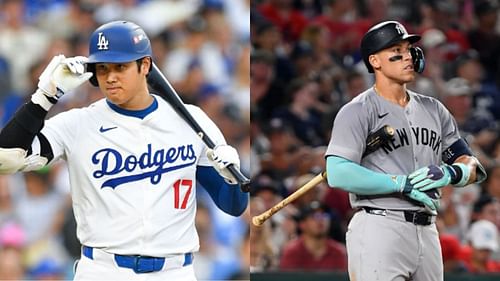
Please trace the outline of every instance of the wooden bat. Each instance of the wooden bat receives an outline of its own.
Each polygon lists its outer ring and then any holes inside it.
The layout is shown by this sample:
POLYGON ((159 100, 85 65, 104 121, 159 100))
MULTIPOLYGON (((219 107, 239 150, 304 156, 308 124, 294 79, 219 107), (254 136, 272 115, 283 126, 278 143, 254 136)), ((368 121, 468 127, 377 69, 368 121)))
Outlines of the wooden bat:
MULTIPOLYGON (((174 89, 158 68, 155 63, 152 63, 152 69, 147 78, 149 86, 161 97, 169 103, 174 109, 189 125, 210 149, 214 149, 215 144, 209 136, 208 136, 186 108, 183 102, 174 89)), ((237 180, 243 192, 249 192, 250 188, 249 187, 250 181, 244 174, 232 164, 226 167, 237 180)))
POLYGON ((259 215, 252 218, 252 223, 256 226, 260 226, 268 219, 277 212, 301 196, 313 188, 318 184, 323 181, 326 177, 326 172, 322 172, 316 176, 308 182, 299 188, 293 193, 281 201, 271 208, 259 215))
MULTIPOLYGON (((308 182, 299 188, 294 192, 290 195, 266 211, 259 215, 252 217, 252 223, 256 226, 260 226, 273 215, 292 202, 313 188, 326 178, 326 171, 323 171, 308 182)), ((366 144, 366 148, 363 157, 365 157, 371 153, 375 151, 387 142, 394 136, 395 131, 390 125, 386 125, 371 134, 367 137, 366 144)))

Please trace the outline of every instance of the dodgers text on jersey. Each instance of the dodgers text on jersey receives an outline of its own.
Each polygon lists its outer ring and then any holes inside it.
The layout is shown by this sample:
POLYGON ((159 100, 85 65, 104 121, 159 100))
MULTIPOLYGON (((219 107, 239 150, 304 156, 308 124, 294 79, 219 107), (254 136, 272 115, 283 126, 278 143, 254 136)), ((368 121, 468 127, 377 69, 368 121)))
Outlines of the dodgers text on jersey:
POLYGON ((172 171, 184 168, 195 164, 197 159, 194 149, 192 144, 184 145, 177 147, 172 147, 165 149, 160 149, 153 151, 152 145, 148 143, 146 152, 138 156, 134 155, 123 155, 118 151, 112 148, 104 148, 95 152, 92 157, 92 163, 97 167, 92 176, 97 179, 107 176, 114 176, 126 171, 126 174, 115 177, 111 177, 103 182, 100 188, 108 187, 115 188, 120 185, 125 183, 142 180, 148 178, 152 184, 158 184, 163 174, 172 171))

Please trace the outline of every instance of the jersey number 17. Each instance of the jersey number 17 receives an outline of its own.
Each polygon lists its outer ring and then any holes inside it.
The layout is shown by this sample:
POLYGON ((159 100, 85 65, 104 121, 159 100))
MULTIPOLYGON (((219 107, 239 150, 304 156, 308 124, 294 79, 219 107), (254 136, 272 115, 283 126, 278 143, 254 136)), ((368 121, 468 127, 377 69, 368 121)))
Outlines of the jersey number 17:
POLYGON ((193 181, 189 179, 179 179, 173 184, 174 190, 174 208, 177 209, 186 209, 187 203, 192 190, 193 181), (180 202, 181 200, 181 190, 183 193, 182 203, 180 202))

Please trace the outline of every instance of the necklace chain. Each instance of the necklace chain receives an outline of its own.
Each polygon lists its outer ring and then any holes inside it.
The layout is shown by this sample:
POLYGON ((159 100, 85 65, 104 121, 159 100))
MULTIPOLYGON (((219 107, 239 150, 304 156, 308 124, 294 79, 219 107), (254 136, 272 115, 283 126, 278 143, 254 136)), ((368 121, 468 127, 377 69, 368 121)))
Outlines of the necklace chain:
MULTIPOLYGON (((383 97, 377 88, 375 84, 373 87, 373 88, 376 94, 382 97, 383 97)), ((410 99, 409 95, 405 92, 405 97, 404 102, 407 103, 408 103, 410 99)))

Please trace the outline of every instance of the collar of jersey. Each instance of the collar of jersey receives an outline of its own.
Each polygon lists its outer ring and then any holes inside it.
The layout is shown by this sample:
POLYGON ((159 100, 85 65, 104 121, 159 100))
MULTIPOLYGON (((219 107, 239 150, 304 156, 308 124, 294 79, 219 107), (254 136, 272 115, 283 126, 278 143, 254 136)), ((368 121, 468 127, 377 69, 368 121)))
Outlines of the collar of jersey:
POLYGON ((130 110, 124 109, 112 103, 108 100, 106 100, 107 103, 112 110, 120 114, 128 116, 135 117, 140 119, 144 119, 147 115, 154 111, 158 108, 158 103, 155 97, 153 95, 153 99, 154 99, 152 104, 146 108, 142 110, 130 110))

